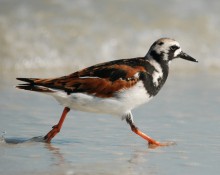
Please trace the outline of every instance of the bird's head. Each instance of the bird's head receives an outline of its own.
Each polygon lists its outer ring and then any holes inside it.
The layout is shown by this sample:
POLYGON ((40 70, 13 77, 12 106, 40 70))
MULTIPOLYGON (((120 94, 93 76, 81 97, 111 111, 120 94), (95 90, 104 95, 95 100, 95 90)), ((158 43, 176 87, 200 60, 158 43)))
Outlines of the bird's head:
POLYGON ((180 44, 176 41, 172 39, 166 38, 161 38, 153 43, 149 50, 147 54, 147 57, 151 57, 152 58, 159 62, 163 61, 168 63, 172 60, 176 58, 180 58, 191 61, 195 62, 199 62, 198 61, 182 51, 180 47, 180 44))

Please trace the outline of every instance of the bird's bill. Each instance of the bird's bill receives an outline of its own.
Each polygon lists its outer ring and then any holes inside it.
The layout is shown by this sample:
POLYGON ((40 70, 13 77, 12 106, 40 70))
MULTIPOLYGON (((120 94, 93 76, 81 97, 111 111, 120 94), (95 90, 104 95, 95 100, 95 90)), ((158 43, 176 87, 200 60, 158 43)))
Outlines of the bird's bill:
POLYGON ((182 51, 181 51, 179 55, 177 56, 179 57, 186 60, 195 62, 199 62, 197 60, 187 54, 182 51))

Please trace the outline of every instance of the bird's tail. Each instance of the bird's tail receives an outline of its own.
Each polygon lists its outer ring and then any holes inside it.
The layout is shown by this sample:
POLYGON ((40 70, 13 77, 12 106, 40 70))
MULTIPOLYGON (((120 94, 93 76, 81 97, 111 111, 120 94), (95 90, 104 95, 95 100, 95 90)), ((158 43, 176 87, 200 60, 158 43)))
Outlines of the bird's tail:
POLYGON ((36 83, 34 82, 40 79, 34 78, 15 78, 18 80, 26 82, 27 83, 17 85, 16 88, 26 90, 39 92, 50 93, 56 92, 56 91, 50 88, 42 86, 43 85, 39 85, 36 83))

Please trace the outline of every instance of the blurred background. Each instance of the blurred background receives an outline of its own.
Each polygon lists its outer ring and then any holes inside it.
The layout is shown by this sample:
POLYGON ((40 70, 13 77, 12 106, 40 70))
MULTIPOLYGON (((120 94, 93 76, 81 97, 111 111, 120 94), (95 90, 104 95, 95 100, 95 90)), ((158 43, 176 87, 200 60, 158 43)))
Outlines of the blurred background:
POLYGON ((200 61, 199 65, 191 64, 187 62, 182 62, 175 64, 172 69, 183 70, 190 69, 204 71, 219 71, 220 67, 220 52, 219 48, 220 42, 220 14, 219 10, 220 6, 220 2, 216 0, 211 2, 198 0, 188 3, 180 0, 170 0, 164 1, 156 0, 152 1, 148 0, 113 0, 109 1, 95 0, 40 0, 36 1, 32 0, 0 0, 0 74, 6 78, 9 76, 29 76, 31 72, 36 76, 43 72, 43 76, 56 76, 71 72, 96 63, 117 59, 141 56, 145 55, 152 43, 160 37, 168 37, 176 39, 181 45, 183 50, 191 55, 200 61))
POLYGON ((191 174, 198 175, 205 174, 219 174, 220 150, 220 112, 219 108, 220 100, 219 92, 220 84, 220 0, 195 0, 191 1, 171 0, 105 0, 0 0, 0 174, 4 175, 17 174, 43 174, 67 174, 103 174, 150 175, 191 174), (169 37, 178 41, 185 52, 197 59, 200 63, 194 63, 179 59, 172 62, 169 77, 164 87, 154 100, 134 110, 135 121, 138 127, 159 141, 175 141, 177 145, 153 150, 148 148, 145 142, 130 131, 129 127, 125 122, 111 116, 86 113, 71 111, 67 118, 62 131, 50 144, 37 142, 31 138, 39 135, 43 136, 59 119, 62 109, 56 102, 47 96, 18 90, 14 88, 18 82, 15 77, 53 77, 66 75, 83 68, 98 63, 118 59, 144 56, 153 42, 162 37, 169 37))

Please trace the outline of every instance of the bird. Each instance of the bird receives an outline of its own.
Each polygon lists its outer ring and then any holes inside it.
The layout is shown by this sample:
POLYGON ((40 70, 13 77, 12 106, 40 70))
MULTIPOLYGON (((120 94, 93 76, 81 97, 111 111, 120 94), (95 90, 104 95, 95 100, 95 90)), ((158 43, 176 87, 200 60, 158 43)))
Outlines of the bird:
POLYGON ((143 132, 135 125, 131 111, 135 108, 143 104, 148 102, 156 96, 164 84, 168 76, 170 63, 175 59, 180 58, 194 62, 198 62, 196 59, 183 52, 179 44, 176 40, 169 38, 160 38, 153 43, 145 56, 139 57, 115 60, 94 65, 70 74, 56 78, 18 78, 16 79, 25 82, 16 86, 19 89, 38 92, 52 96, 64 107, 62 114, 59 121, 43 138, 46 143, 50 143, 53 138, 60 132, 64 121, 67 115, 70 110, 75 110, 94 113, 107 114, 118 116, 129 124, 132 131, 145 140, 146 140, 149 146, 168 146, 170 143, 163 143, 155 140, 143 132))

